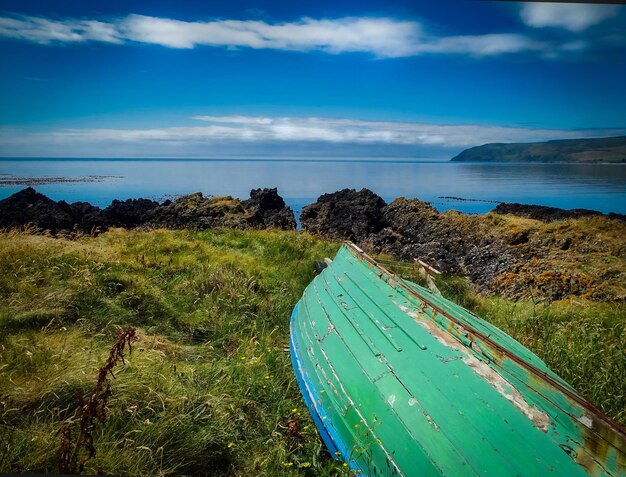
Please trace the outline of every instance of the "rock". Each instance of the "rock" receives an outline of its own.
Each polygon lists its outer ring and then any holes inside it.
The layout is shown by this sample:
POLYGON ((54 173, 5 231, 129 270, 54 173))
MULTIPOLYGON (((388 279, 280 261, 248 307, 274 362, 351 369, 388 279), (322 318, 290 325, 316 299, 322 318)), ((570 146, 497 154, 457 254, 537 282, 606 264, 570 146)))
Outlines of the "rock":
POLYGON ((254 189, 250 191, 250 199, 243 201, 243 204, 246 209, 257 209, 263 211, 281 210, 286 207, 286 205, 282 197, 277 192, 277 188, 268 188, 262 189, 254 189))
POLYGON ((313 204, 304 208, 301 217, 303 228, 308 231, 332 239, 345 239, 358 242, 363 248, 372 252, 389 254, 400 260, 411 261, 418 258, 433 265, 442 272, 467 274, 480 289, 488 288, 495 277, 516 261, 506 244, 496 237, 484 233, 477 219, 457 212, 440 213, 428 203, 415 199, 398 198, 386 206, 382 199, 367 189, 358 192, 346 189, 332 194, 323 195, 313 204))
POLYGON ((371 235, 379 232, 386 226, 382 212, 386 204, 383 199, 368 189, 357 191, 353 189, 345 189, 337 192, 320 196, 316 202, 303 208, 300 218, 303 230, 334 240, 350 240, 358 243, 365 240, 371 235))
POLYGON ((111 204, 102 211, 101 215, 101 219, 104 226, 122 227, 129 228, 135 227, 146 223, 150 217, 150 212, 159 207, 159 203, 148 199, 138 198, 140 199, 128 199, 124 201, 117 200, 113 200, 111 204))
POLYGON ((494 213, 501 214, 509 214, 541 221, 545 222, 549 222, 557 220, 586 217, 602 216, 616 220, 626 221, 626 215, 614 213, 604 214, 598 211, 583 209, 572 209, 568 210, 559 208, 544 206, 515 203, 499 203, 493 210, 494 213))
POLYGON ((462 258, 466 251, 465 241, 452 225, 428 203, 413 199, 398 198, 383 209, 383 218, 393 235, 385 229, 372 238, 372 242, 380 252, 390 253, 400 259, 408 261, 418 258, 433 264, 436 268, 446 272, 458 272, 462 270, 462 258))
POLYGON ((229 196, 209 197, 204 197, 201 191, 193 194, 182 196, 149 212, 148 224, 151 226, 178 229, 186 228, 202 230, 217 227, 231 226, 235 228, 241 228, 241 219, 245 211, 240 201, 229 196))
POLYGON ((92 233, 104 231, 107 227, 104 225, 104 221, 102 215, 102 210, 98 207, 86 202, 77 202, 70 204, 64 201, 59 201, 58 205, 64 209, 72 217, 73 225, 72 230, 73 230, 85 233, 92 233))
POLYGON ((28 187, 3 200, 0 201, 0 227, 5 228, 11 228, 24 226, 29 224, 41 229, 50 231, 54 233, 64 230, 72 230, 74 222, 69 210, 59 204, 55 201, 42 194, 37 192, 33 188, 28 187))
POLYGON ((510 249, 505 244, 498 240, 483 239, 478 241, 474 247, 471 247, 463 258, 463 267, 468 277, 480 290, 493 291, 495 286, 494 282, 501 274, 511 269, 517 261, 515 256, 510 249))
POLYGON ((149 213, 149 224, 153 226, 172 228, 208 229, 218 227, 224 227, 240 229, 261 228, 278 228, 288 230, 294 230, 296 226, 294 215, 291 209, 285 205, 284 201, 275 189, 256 189, 251 192, 251 198, 245 201, 241 201, 230 196, 205 197, 200 192, 180 197, 173 201, 169 201, 149 213))
POLYGON ((250 199, 243 201, 242 204, 246 211, 250 214, 249 223, 252 228, 277 228, 285 230, 296 230, 296 224, 295 217, 291 208, 287 206, 282 198, 277 192, 276 188, 267 188, 263 189, 253 189, 250 193, 250 199))
POLYGON ((493 278, 515 262, 509 248, 497 238, 483 233, 476 218, 455 212, 439 213, 428 203, 415 199, 398 198, 382 209, 383 222, 388 226, 362 241, 363 247, 376 253, 387 253, 401 260, 410 262, 414 259, 421 259, 443 272, 468 275, 479 288, 484 289, 489 287, 493 278))
POLYGON ((78 231, 88 233, 103 231, 110 227, 121 227, 130 228, 146 225, 152 227, 206 229, 217 227, 223 227, 243 229, 258 228, 277 228, 293 230, 297 227, 293 212, 284 202, 275 189, 256 189, 251 192, 251 198, 243 202, 230 196, 222 197, 205 197, 200 193, 183 196, 173 201, 166 201, 161 205, 157 202, 146 199, 115 200, 103 210, 85 202, 68 203, 64 201, 57 202, 29 187, 0 202, 0 227, 7 228, 19 227, 30 224, 53 233, 64 231, 78 231))

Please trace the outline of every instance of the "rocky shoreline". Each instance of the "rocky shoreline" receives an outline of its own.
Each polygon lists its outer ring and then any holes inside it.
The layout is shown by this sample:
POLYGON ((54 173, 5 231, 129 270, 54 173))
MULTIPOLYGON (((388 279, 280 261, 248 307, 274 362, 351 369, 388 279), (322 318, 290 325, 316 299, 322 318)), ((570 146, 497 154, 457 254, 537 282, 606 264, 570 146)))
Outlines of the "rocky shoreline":
MULTIPOLYGON (((572 297, 581 297, 596 300, 625 301, 626 265, 626 216, 581 209, 567 210, 541 206, 501 203, 489 214, 471 216, 454 211, 440 213, 428 203, 415 199, 399 198, 388 204, 371 190, 345 189, 320 196, 317 201, 303 208, 300 219, 304 231, 332 240, 351 240, 370 252, 388 254, 400 260, 410 261, 419 258, 447 273, 466 275, 479 290, 504 294, 513 297, 540 296, 551 300, 572 297)), ((146 199, 115 200, 104 210, 85 202, 55 201, 29 187, 0 202, 0 228, 8 229, 29 226, 54 233, 98 233, 113 227, 133 228, 137 227, 203 230, 222 227, 238 229, 297 229, 294 214, 275 189, 254 189, 247 200, 226 197, 204 197, 200 192, 161 203, 146 199)))
POLYGON ((17 176, 10 174, 0 174, 0 186, 6 186, 23 185, 32 187, 34 186, 63 183, 87 183, 102 182, 113 179, 118 179, 122 178, 121 176, 99 175, 92 175, 85 177, 31 177, 17 176))
POLYGON ((133 228, 142 226, 155 228, 159 227, 177 229, 187 228, 200 230, 221 227, 240 229, 254 229, 277 228, 285 230, 296 229, 296 223, 293 212, 284 202, 275 189, 256 189, 251 191, 249 199, 244 201, 227 196, 205 197, 200 192, 165 201, 161 203, 144 198, 112 201, 110 205, 103 209, 86 202, 68 203, 64 201, 55 201, 36 191, 31 186, 0 201, 0 228, 10 228, 30 226, 53 233, 99 233, 113 227, 133 228))

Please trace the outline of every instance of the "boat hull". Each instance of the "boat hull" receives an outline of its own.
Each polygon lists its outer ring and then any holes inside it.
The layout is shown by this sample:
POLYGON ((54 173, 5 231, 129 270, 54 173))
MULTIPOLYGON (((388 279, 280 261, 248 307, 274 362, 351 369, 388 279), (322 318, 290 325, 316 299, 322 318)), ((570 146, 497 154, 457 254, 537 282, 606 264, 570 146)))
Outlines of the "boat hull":
POLYGON ((291 356, 298 383, 314 421, 329 451, 349 464, 360 475, 624 475, 624 431, 598 411, 532 353, 503 332, 456 305, 416 285, 397 278, 350 243, 341 248, 332 264, 313 280, 294 309, 291 320, 291 356))

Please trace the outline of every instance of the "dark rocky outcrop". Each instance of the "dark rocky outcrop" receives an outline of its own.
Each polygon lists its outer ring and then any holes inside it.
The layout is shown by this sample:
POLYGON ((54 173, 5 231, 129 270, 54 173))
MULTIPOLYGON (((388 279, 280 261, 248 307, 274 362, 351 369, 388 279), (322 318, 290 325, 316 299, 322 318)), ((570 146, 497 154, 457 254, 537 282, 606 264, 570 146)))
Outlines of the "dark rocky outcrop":
POLYGON ((0 201, 0 227, 7 228, 19 227, 30 224, 38 228, 48 230, 54 233, 63 230, 72 230, 74 223, 69 204, 65 203, 61 204, 36 191, 33 188, 29 187, 14 194, 8 198, 0 201))
POLYGON ((621 220, 617 223, 605 220, 615 218, 617 214, 606 215, 592 211, 568 211, 546 207, 503 204, 490 214, 472 216, 454 211, 440 213, 428 203, 413 199, 400 198, 387 205, 382 199, 370 191, 341 190, 333 194, 324 194, 314 203, 304 209, 301 221, 304 230, 335 240, 352 240, 368 252, 389 254, 397 259, 410 262, 417 257, 444 272, 465 275, 481 290, 500 293, 513 297, 540 296, 555 300, 571 296, 587 296, 596 299, 622 300, 624 294, 613 279, 610 284, 601 276, 606 267, 595 257, 603 254, 615 261, 615 265, 605 265, 620 277, 619 261, 626 248, 621 230, 626 226, 621 220), (597 215, 599 222, 595 226, 578 221, 559 221, 565 218, 577 218, 597 215), (532 218, 536 221, 519 220, 518 216, 532 218), (585 270, 580 268, 580 262, 586 260, 585 270))
POLYGON ((570 211, 548 207, 513 204, 501 204, 491 213, 483 215, 468 215, 454 211, 440 213, 428 203, 413 199, 398 198, 388 205, 379 197, 366 189, 359 191, 345 190, 323 195, 314 203, 304 209, 301 218, 303 230, 334 240, 351 240, 370 253, 385 253, 407 263, 418 257, 445 273, 465 275, 481 291, 506 295, 513 298, 530 297, 534 299, 558 300, 575 296, 598 300, 625 301, 623 261, 626 254, 626 223, 624 216, 577 209, 570 211), (576 219, 594 217, 593 221, 576 219))
MULTIPOLYGON (((86 202, 76 202, 70 204, 64 201, 59 201, 58 205, 64 209, 72 218, 72 222, 73 224, 71 229, 61 229, 68 231, 70 230, 85 233, 96 233, 106 229, 107 225, 104 224, 103 211, 98 207, 86 202)), ((47 227, 39 227, 45 229, 47 227)))
POLYGON ((292 209, 287 207, 282 197, 278 193, 276 188, 268 188, 264 189, 253 189, 250 193, 250 199, 243 201, 242 204, 246 211, 250 214, 249 223, 253 228, 277 228, 287 230, 296 229, 296 223, 292 209))
POLYGON ((368 189, 357 191, 353 189, 344 189, 337 192, 320 196, 316 202, 303 208, 300 218, 303 229, 316 234, 335 240, 351 240, 357 242, 367 239, 370 235, 378 233, 385 227, 385 223, 382 211, 386 204, 383 199, 368 189))
POLYGON ((102 223, 104 227, 115 226, 128 228, 132 228, 146 223, 150 217, 150 213, 160 206, 158 202, 146 199, 140 198, 138 199, 128 199, 124 201, 117 200, 113 200, 111 204, 102 211, 101 216, 102 223))
POLYGON ((181 197, 173 201, 169 201, 152 211, 148 223, 153 226, 172 228, 182 228, 205 229, 220 227, 224 227, 240 229, 256 229, 277 228, 285 230, 293 230, 297 227, 293 212, 278 194, 276 188, 272 189, 255 189, 251 191, 249 200, 241 201, 230 196, 204 197, 201 192, 181 197))
POLYGON ((0 228, 12 228, 30 225, 53 233, 66 232, 76 232, 91 233, 103 231, 111 227, 120 227, 131 228, 141 226, 176 228, 207 229, 217 227, 225 227, 241 229, 259 228, 278 228, 286 230, 296 229, 296 224, 293 212, 278 194, 276 189, 256 189, 251 192, 251 198, 244 201, 230 197, 204 197, 202 193, 198 193, 182 196, 173 201, 167 201, 162 204, 146 199, 115 200, 104 210, 85 202, 68 203, 64 201, 55 201, 29 187, 0 202, 0 228))
POLYGON ((332 194, 324 194, 316 202, 304 208, 301 217, 303 230, 335 240, 351 240, 368 250, 378 253, 387 253, 399 259, 407 261, 419 258, 428 262, 445 272, 467 274, 474 277, 477 282, 484 284, 513 261, 512 257, 504 245, 490 237, 484 237, 480 232, 477 224, 467 215, 456 213, 441 214, 428 203, 413 199, 400 198, 387 205, 379 196, 366 189, 358 191, 346 189, 332 194))
POLYGON ((415 199, 409 200, 400 197, 383 209, 383 215, 390 229, 397 234, 398 240, 394 243, 382 247, 383 251, 406 260, 414 258, 420 258, 435 264, 442 270, 459 272, 462 268, 459 259, 466 253, 466 243, 462 236, 429 204, 415 199))
POLYGON ((370 242, 375 249, 407 261, 418 258, 427 262, 446 273, 457 273, 469 275, 475 283, 486 286, 490 280, 513 262, 513 257, 501 241, 492 236, 483 234, 477 219, 455 212, 440 214, 428 203, 413 199, 399 198, 383 209, 383 216, 389 228, 370 238, 370 242))
POLYGON ((626 215, 614 213, 604 214, 598 211, 586 209, 564 209, 546 206, 521 204, 519 203, 499 203, 492 212, 499 214, 509 214, 547 222, 558 220, 586 217, 603 216, 612 219, 626 221, 626 215))

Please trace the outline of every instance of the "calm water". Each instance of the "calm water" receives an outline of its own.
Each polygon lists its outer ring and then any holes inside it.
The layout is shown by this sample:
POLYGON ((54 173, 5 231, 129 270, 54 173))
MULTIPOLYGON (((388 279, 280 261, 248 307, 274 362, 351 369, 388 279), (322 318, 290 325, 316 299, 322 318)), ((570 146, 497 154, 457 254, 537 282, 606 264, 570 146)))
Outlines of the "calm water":
MULTIPOLYGON (((441 211, 451 209, 474 213, 484 213, 494 207, 494 203, 443 199, 439 196, 452 196, 478 200, 517 202, 569 208, 586 208, 609 212, 626 213, 626 165, 510 164, 491 164, 435 162, 344 161, 214 160, 128 160, 52 159, 24 160, 0 159, 0 174, 33 177, 61 177, 120 176, 95 183, 61 183, 36 186, 39 191, 57 200, 77 201, 82 199, 104 207, 114 198, 121 199, 143 197, 159 200, 172 196, 199 191, 208 194, 248 198, 250 189, 260 187, 278 187, 279 192, 297 212, 304 205, 313 201, 321 194, 345 188, 369 188, 387 200, 401 196, 418 198, 430 202, 441 211)), ((0 186, 0 199, 11 195, 25 186, 0 186)))

